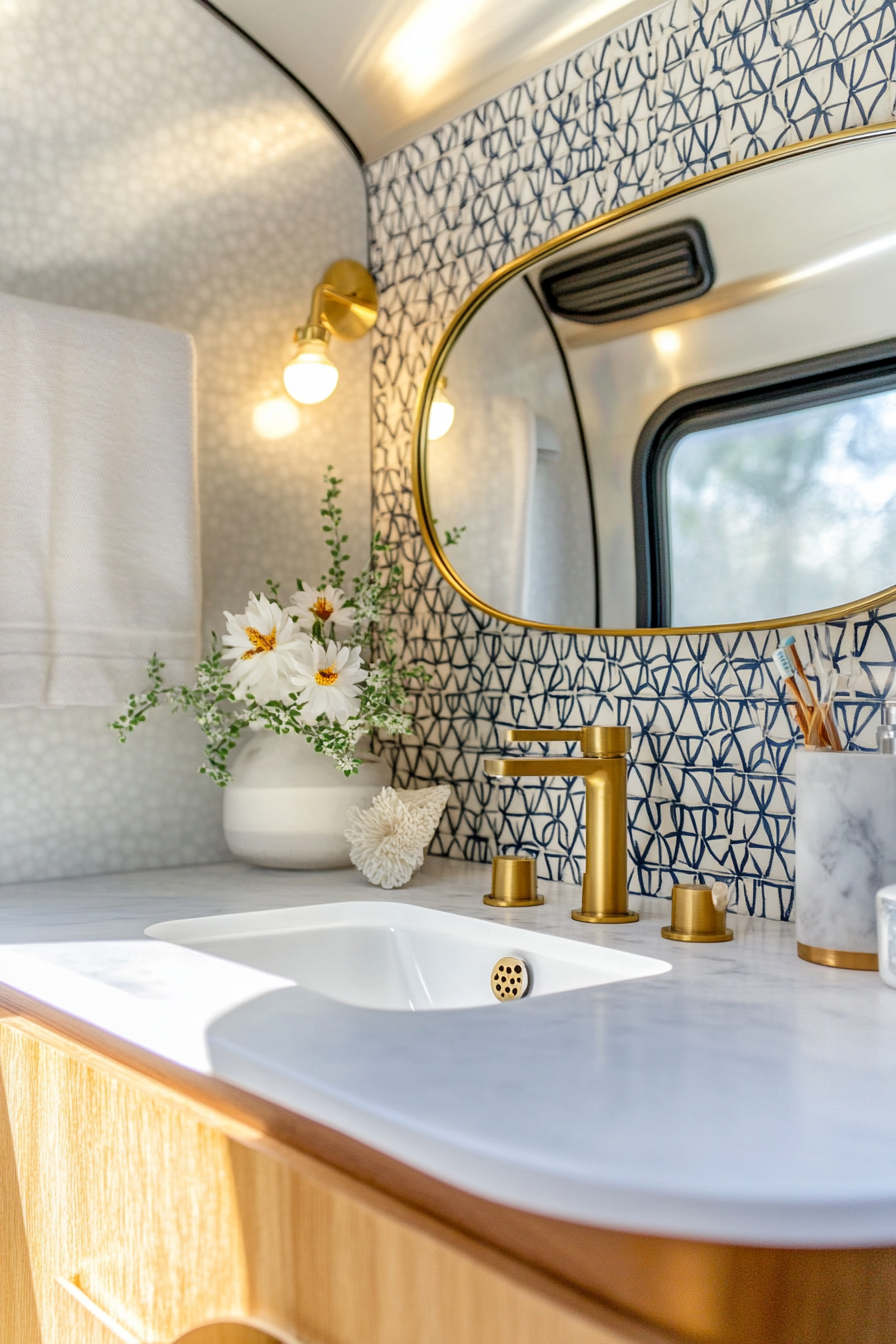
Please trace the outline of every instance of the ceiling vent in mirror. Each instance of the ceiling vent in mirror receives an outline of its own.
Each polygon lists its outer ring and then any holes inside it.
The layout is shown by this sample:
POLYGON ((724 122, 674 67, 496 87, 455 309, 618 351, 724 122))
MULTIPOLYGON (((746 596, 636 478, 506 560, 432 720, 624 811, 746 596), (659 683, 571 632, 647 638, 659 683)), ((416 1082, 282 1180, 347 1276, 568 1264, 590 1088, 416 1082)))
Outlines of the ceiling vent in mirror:
POLYGON ((698 297, 711 287, 715 274, 705 230, 697 220, 688 220, 641 233, 613 244, 598 247, 542 269, 539 279, 545 301, 551 313, 575 322, 597 324, 619 321, 698 297))

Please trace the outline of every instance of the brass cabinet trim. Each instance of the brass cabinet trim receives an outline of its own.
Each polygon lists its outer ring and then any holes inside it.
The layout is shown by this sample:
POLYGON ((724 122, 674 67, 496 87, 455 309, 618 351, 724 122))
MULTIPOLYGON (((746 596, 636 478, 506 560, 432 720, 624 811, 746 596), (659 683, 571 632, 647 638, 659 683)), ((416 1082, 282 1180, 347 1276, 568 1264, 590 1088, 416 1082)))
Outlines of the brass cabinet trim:
POLYGON ((568 634, 624 636, 686 635, 775 629, 814 624, 855 615, 896 600, 896 585, 835 607, 768 620, 708 626, 605 628, 566 626, 529 620, 498 610, 479 598, 454 569, 438 539, 432 516, 426 472, 426 426, 438 383, 457 338, 491 294, 517 275, 569 244, 597 235, 619 221, 655 205, 727 177, 731 177, 775 161, 796 158, 834 144, 890 137, 896 133, 896 121, 832 133, 729 164, 624 205, 548 240, 493 272, 459 307, 440 338, 418 394, 412 442, 412 485, 418 523, 428 551, 439 573, 468 604, 501 622, 522 627, 568 634))

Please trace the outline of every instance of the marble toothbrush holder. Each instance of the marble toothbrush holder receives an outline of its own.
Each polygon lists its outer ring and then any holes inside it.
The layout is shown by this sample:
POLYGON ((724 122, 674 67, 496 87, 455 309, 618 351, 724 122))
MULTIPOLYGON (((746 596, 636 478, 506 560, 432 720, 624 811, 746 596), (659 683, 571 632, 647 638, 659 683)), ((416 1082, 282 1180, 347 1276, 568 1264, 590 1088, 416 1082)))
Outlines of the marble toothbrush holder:
POLYGON ((824 965, 851 969, 874 970, 878 968, 875 895, 880 888, 896 881, 896 755, 802 750, 796 752, 796 925, 799 957, 824 965))

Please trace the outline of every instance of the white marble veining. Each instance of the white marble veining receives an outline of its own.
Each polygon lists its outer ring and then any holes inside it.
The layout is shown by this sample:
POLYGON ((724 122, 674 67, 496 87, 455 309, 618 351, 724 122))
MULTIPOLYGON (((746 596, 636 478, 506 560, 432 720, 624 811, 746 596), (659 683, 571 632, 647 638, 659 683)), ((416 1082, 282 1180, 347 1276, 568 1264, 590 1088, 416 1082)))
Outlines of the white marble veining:
POLYGON ((878 954, 880 975, 889 987, 896 988, 896 886, 891 885, 881 889, 876 896, 877 920, 878 954))
POLYGON ((220 1076, 342 1131, 454 1184, 497 1201, 596 1224, 666 1234, 763 1244, 870 1245, 896 1242, 896 1148, 891 1137, 896 1106, 896 995, 874 974, 831 970, 798 960, 791 926, 732 916, 733 944, 671 945, 659 936, 669 911, 665 901, 643 900, 640 924, 599 929, 570 921, 577 894, 569 885, 544 883, 547 904, 521 913, 482 906, 489 875, 485 866, 431 859, 401 895, 402 901, 669 960, 673 970, 653 977, 453 1012, 390 1012, 356 1008, 264 977, 266 973, 151 941, 142 931, 157 921, 337 901, 382 900, 355 871, 296 873, 249 869, 237 864, 12 886, 0 890, 0 979, 171 1059, 220 1076))
POLYGON ((798 941, 811 947, 850 952, 877 953, 877 937, 875 898, 878 889, 896 880, 896 756, 866 753, 797 751, 796 755, 796 928, 798 941))

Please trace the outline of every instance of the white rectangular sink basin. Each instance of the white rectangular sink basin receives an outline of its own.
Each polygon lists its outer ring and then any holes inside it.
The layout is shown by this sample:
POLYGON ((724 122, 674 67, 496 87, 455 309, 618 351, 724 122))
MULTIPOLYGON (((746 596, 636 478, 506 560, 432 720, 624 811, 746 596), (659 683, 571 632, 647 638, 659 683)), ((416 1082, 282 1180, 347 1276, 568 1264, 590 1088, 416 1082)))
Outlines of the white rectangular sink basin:
POLYGON ((529 974, 529 996, 540 996, 658 974, 672 969, 667 961, 398 902, 375 901, 334 903, 241 914, 168 921, 146 928, 146 935, 282 976, 300 987, 352 1006, 385 1010, 439 1010, 498 1005, 491 986, 496 964, 504 958, 524 961, 529 974))

